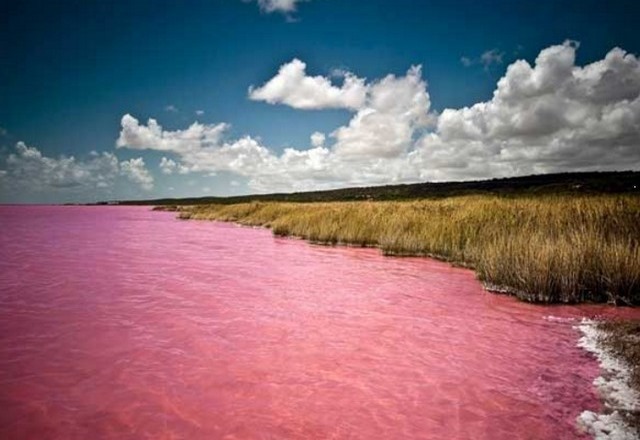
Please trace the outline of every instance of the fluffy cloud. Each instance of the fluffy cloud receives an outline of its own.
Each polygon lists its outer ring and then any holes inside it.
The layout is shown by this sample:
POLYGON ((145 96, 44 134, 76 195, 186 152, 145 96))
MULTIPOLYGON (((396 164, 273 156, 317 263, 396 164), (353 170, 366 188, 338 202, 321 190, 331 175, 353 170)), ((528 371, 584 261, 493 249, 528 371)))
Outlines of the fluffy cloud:
POLYGON ((160 162, 159 167, 164 174, 173 174, 175 171, 179 174, 186 174, 189 172, 189 168, 183 165, 178 163, 173 160, 166 157, 162 157, 160 162))
POLYGON ((153 188, 154 180, 153 178, 145 166, 144 160, 140 157, 120 162, 121 173, 133 182, 139 184, 140 187, 148 191, 153 188))
POLYGON ((429 115, 430 100, 426 88, 426 84, 421 77, 421 68, 414 66, 402 78, 390 74, 378 82, 368 85, 365 103, 350 121, 348 125, 337 129, 333 134, 336 140, 334 148, 336 153, 343 156, 358 157, 396 157, 405 153, 411 147, 414 136, 417 130, 427 127, 431 119, 429 115))
POLYGON ((22 142, 18 142, 15 148, 15 152, 10 154, 6 161, 5 177, 14 183, 21 185, 28 185, 37 189, 42 189, 47 187, 60 188, 70 188, 84 186, 102 188, 110 186, 118 173, 118 161, 114 154, 108 153, 98 154, 94 152, 87 161, 78 161, 73 156, 56 158, 44 157, 37 148, 31 147, 22 142))
MULTIPOLYGON (((344 73, 344 84, 339 88, 331 84, 330 79, 320 76, 311 77, 306 75, 306 64, 296 59, 280 68, 278 74, 259 89, 250 89, 249 97, 254 100, 263 100, 272 104, 284 104, 300 109, 344 108, 358 110, 347 126, 338 128, 333 134, 336 140, 335 152, 343 156, 361 156, 392 157, 406 152, 410 146, 416 130, 426 127, 430 121, 429 112, 430 101, 425 82, 421 79, 421 66, 413 66, 404 77, 389 75, 382 79, 368 84, 363 80, 350 73, 344 73)), ((312 144, 316 147, 321 144, 312 144)))
POLYGON ((311 138, 311 148, 306 150, 289 148, 279 155, 260 143, 258 139, 249 136, 225 141, 224 133, 228 124, 205 125, 197 123, 182 131, 166 131, 152 118, 145 125, 130 115, 124 115, 121 122, 122 128, 116 146, 137 149, 151 149, 174 153, 178 160, 167 158, 160 161, 163 172, 171 173, 178 169, 205 172, 227 171, 247 178, 252 189, 259 191, 324 188, 350 184, 384 183, 390 181, 409 181, 412 177, 404 163, 415 136, 433 122, 433 117, 428 112, 430 104, 425 82, 421 79, 421 67, 413 67, 403 76, 390 75, 368 84, 363 83, 364 97, 349 124, 334 131, 331 136, 335 141, 331 148, 325 147, 326 137, 323 133, 314 133, 311 138))
POLYGON ((222 135, 229 125, 224 123, 210 125, 194 123, 185 130, 169 131, 164 131, 155 119, 149 119, 146 126, 140 125, 138 120, 126 113, 121 120, 121 133, 115 145, 120 148, 125 146, 132 149, 167 151, 171 151, 179 153, 187 153, 209 145, 217 145, 220 141, 222 135))
POLYGON ((144 167, 144 163, 141 158, 129 161, 119 162, 114 154, 107 152, 100 153, 92 152, 87 160, 78 160, 72 156, 63 156, 56 158, 44 156, 37 148, 28 146, 22 142, 18 142, 15 148, 15 152, 10 154, 6 160, 6 169, 0 171, 0 182, 4 186, 39 191, 50 189, 78 189, 82 188, 98 190, 111 188, 119 175, 123 175, 144 188, 150 189, 154 181, 144 167), (138 174, 135 176, 133 170, 138 174))
POLYGON ((126 113, 121 120, 121 132, 116 144, 118 148, 126 147, 131 149, 154 150, 170 152, 175 154, 181 159, 181 163, 165 157, 161 160, 160 167, 167 174, 174 171, 183 172, 190 171, 199 172, 203 171, 210 172, 222 171, 249 172, 258 168, 271 156, 270 152, 255 139, 248 136, 228 142, 223 141, 224 132, 228 129, 229 124, 206 124, 194 123, 185 130, 171 131, 166 131, 154 119, 150 119, 145 126, 132 116, 126 113))
POLYGON ((318 132, 314 132, 310 137, 311 144, 314 148, 323 147, 326 140, 326 137, 324 133, 318 132))
MULTIPOLYGON (((442 158, 455 162, 464 170, 470 170, 483 176, 588 169, 638 168, 640 158, 640 63, 638 58, 618 48, 611 50, 604 59, 583 67, 575 66, 576 43, 568 42, 542 50, 532 66, 522 59, 508 66, 506 74, 500 79, 492 99, 466 108, 444 110, 438 120, 436 135, 425 137, 421 143, 421 150, 427 157, 436 158, 434 165, 443 167, 442 158)), ((464 173, 454 172, 455 177, 464 177, 464 173)))
POLYGON ((363 80, 348 72, 343 73, 343 83, 341 87, 333 85, 330 79, 322 76, 307 76, 306 71, 306 63, 294 58, 292 61, 281 66, 277 75, 259 88, 249 87, 249 98, 258 101, 263 101, 273 104, 285 104, 298 109, 319 109, 336 108, 357 109, 361 107, 365 100, 367 89, 363 80))
POLYGON ((327 77, 307 77, 304 63, 296 60, 284 65, 262 88, 250 90, 250 97, 302 109, 343 107, 354 111, 351 120, 330 134, 330 146, 323 133, 313 133, 309 149, 289 148, 278 154, 250 136, 237 139, 224 139, 228 124, 194 125, 182 131, 166 131, 152 118, 145 126, 129 114, 123 117, 118 146, 172 152, 178 160, 168 159, 164 165, 173 171, 181 167, 193 171, 227 171, 247 178, 252 189, 259 191, 284 191, 427 180, 473 179, 550 172, 586 170, 640 169, 640 63, 637 57, 618 48, 612 49, 603 59, 583 67, 575 65, 576 42, 568 42, 541 50, 533 65, 522 59, 512 63, 498 83, 491 100, 460 109, 446 109, 438 115, 430 111, 429 95, 419 67, 413 67, 403 76, 390 75, 368 83, 350 74, 351 83, 336 87, 327 77))

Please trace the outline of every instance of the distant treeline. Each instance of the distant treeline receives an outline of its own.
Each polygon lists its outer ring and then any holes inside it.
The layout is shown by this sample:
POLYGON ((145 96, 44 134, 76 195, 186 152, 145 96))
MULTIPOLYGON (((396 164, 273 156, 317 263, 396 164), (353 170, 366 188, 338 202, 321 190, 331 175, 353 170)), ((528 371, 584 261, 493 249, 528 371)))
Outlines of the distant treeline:
POLYGON ((219 197, 210 196, 195 198, 169 198, 149 200, 133 200, 98 203, 102 204, 145 205, 188 205, 211 204, 233 204, 254 201, 309 202, 375 200, 379 201, 388 200, 434 199, 455 196, 488 194, 506 196, 532 194, 574 194, 578 195, 601 194, 640 194, 640 172, 626 171, 624 172, 595 172, 548 174, 475 181, 405 184, 367 187, 359 187, 320 191, 247 195, 243 196, 219 197))

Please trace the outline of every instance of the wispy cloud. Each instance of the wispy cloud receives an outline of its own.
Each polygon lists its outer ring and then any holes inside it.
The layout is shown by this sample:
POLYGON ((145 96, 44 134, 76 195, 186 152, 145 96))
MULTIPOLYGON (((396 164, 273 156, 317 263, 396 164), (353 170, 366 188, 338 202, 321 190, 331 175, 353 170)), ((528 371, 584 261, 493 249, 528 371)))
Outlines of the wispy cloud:
POLYGON ((164 106, 164 110, 167 112, 173 113, 177 113, 178 112, 178 108, 175 106, 171 104, 164 106))
POLYGON ((267 13, 277 12, 282 13, 294 13, 297 9, 297 4, 303 2, 310 0, 256 0, 261 10, 267 13))
POLYGON ((479 57, 473 58, 466 56, 462 56, 459 61, 466 67, 470 67, 474 65, 481 65, 485 70, 489 70, 493 65, 502 65, 504 61, 504 52, 497 49, 493 49, 483 52, 479 57))
POLYGON ((493 50, 485 51, 480 57, 480 63, 487 69, 494 64, 499 65, 503 64, 504 51, 503 53, 497 49, 491 49, 493 50))
POLYGON ((299 3, 307 2, 312 0, 241 0, 246 3, 257 2, 261 12, 268 14, 275 13, 279 13, 285 16, 287 22, 297 22, 298 20, 295 15, 299 3))
POLYGON ((474 64, 473 60, 466 56, 462 56, 460 59, 460 61, 465 67, 469 67, 474 64))

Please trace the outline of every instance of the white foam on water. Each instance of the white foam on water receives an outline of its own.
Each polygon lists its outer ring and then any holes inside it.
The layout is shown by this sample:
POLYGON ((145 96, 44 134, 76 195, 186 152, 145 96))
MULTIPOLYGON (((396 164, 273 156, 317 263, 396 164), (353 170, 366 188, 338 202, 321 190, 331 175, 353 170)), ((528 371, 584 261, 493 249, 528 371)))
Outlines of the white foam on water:
POLYGON ((576 318, 570 317, 560 317, 552 315, 548 315, 543 317, 543 319, 548 321, 551 322, 556 322, 565 323, 574 322, 576 318))
POLYGON ((604 403, 605 413, 600 414, 589 411, 585 411, 577 417, 578 426, 598 440, 627 440, 640 438, 638 432, 626 423, 620 411, 637 411, 640 407, 640 395, 629 386, 630 380, 630 369, 624 361, 610 354, 603 345, 602 340, 603 332, 597 328, 597 323, 592 320, 584 319, 577 327, 583 334, 576 345, 595 355, 598 360, 602 374, 593 381, 604 403))
POLYGON ((598 414, 591 411, 584 411, 577 417, 577 422, 579 427, 592 436, 596 440, 631 440, 637 438, 637 433, 630 427, 629 427, 620 414, 616 411, 610 414, 598 414))

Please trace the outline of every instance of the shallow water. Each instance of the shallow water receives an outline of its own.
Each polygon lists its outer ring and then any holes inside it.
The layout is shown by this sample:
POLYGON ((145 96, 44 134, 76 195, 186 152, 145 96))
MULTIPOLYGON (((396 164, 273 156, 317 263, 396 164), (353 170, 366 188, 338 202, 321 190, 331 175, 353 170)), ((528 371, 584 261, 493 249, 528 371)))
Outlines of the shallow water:
POLYGON ((382 257, 376 249, 313 246, 296 239, 274 238, 269 231, 219 223, 175 220, 175 214, 134 207, 4 207, 0 212, 0 438, 68 439, 97 438, 202 438, 515 439, 576 438, 575 418, 584 410, 601 408, 592 381, 599 373, 595 359, 575 346, 579 335, 573 327, 578 318, 638 312, 604 307, 538 307, 484 291, 472 272, 428 259, 382 257))

